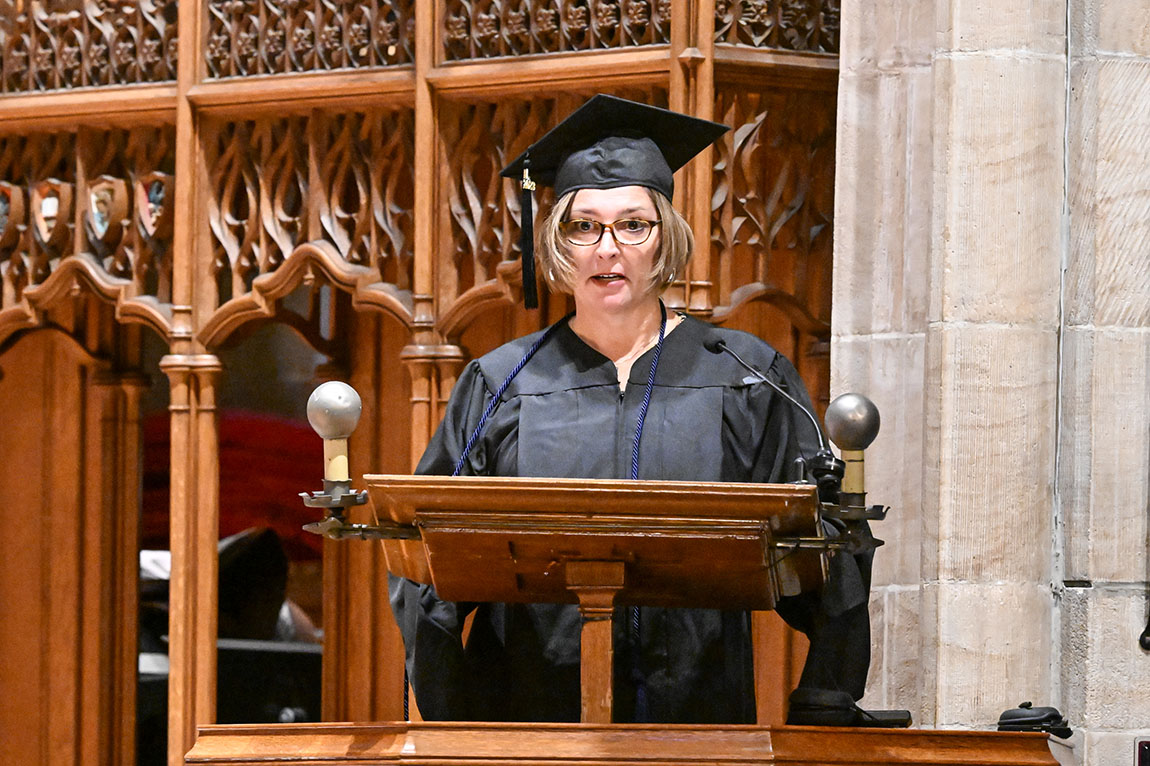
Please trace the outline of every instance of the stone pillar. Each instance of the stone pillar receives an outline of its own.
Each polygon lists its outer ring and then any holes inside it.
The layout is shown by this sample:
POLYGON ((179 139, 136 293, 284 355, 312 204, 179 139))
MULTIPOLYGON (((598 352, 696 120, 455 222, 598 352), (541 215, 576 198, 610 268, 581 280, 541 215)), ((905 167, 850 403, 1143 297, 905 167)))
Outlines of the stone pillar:
POLYGON ((1044 0, 1032 2, 844 3, 836 221, 833 391, 862 390, 871 395, 884 413, 884 428, 867 459, 871 498, 894 506, 892 519, 875 530, 891 544, 878 552, 874 618, 876 659, 865 705, 911 708, 919 725, 992 727, 1002 711, 1025 699, 1057 703, 1051 664, 1056 656, 1053 551, 1064 185, 1065 5, 1044 0))
POLYGON ((1025 700, 1057 702, 1050 669, 1055 653, 1052 547, 1059 352, 1060 282, 1063 248, 1065 61, 1065 3, 1052 1, 974 3, 946 0, 936 5, 936 49, 934 55, 934 166, 931 261, 924 403, 922 570, 923 579, 924 721, 942 727, 993 726, 1001 712, 1025 700))
POLYGON ((920 557, 923 373, 926 340, 932 186, 931 161, 932 99, 931 55, 934 43, 933 3, 847 0, 842 8, 835 203, 835 245, 831 396, 852 390, 871 396, 882 412, 882 430, 867 455, 869 501, 892 506, 888 520, 875 526, 875 534, 890 543, 877 551, 872 596, 872 667, 863 704, 873 708, 910 708, 919 722, 923 713, 919 701, 921 580, 920 557))
POLYGON ((1020 3, 1009 0, 899 4, 886 0, 877 4, 844 3, 840 84, 832 389, 867 391, 883 410, 884 428, 867 459, 871 499, 893 505, 892 520, 876 527, 890 545, 878 552, 873 603, 876 652, 865 705, 912 708, 920 725, 992 727, 999 712, 1025 699, 1059 706, 1078 730, 1076 759, 1086 766, 1131 762, 1136 737, 1150 737, 1150 656, 1136 644, 1147 618, 1150 535, 1150 166, 1144 147, 1150 122, 1150 10, 1121 0, 1020 3), (925 71, 930 71, 928 100, 915 99, 925 71))
POLYGON ((1066 587, 1063 592, 1061 679, 1065 709, 1075 726, 1085 729, 1080 748, 1087 766, 1132 763, 1135 736, 1150 737, 1150 657, 1136 642, 1146 625, 1150 498, 1150 192, 1150 162, 1145 147, 1150 121, 1150 6, 1111 0, 1095 3, 1073 0, 1070 31, 1069 188, 1070 231, 1065 293, 1065 327, 1059 484, 1064 521, 1062 532, 1066 587))

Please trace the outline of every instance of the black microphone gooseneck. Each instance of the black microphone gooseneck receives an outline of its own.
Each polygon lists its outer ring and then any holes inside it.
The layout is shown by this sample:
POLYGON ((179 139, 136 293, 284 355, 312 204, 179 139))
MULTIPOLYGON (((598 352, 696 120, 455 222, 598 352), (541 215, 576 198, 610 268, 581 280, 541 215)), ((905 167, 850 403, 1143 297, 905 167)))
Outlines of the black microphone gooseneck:
POLYGON ((721 339, 715 338, 704 343, 704 347, 709 351, 716 354, 725 353, 759 380, 765 383, 804 414, 812 423, 819 440, 820 447, 809 467, 819 487, 820 498, 827 502, 837 502, 840 483, 843 477, 844 465, 829 449, 817 419, 811 411, 780 386, 744 360, 721 339))
POLYGON ((767 378, 764 374, 744 360, 721 339, 711 339, 704 344, 706 349, 713 353, 726 353, 745 369, 757 378, 768 385, 805 414, 812 423, 819 438, 820 451, 828 449, 819 424, 813 413, 776 383, 767 378))

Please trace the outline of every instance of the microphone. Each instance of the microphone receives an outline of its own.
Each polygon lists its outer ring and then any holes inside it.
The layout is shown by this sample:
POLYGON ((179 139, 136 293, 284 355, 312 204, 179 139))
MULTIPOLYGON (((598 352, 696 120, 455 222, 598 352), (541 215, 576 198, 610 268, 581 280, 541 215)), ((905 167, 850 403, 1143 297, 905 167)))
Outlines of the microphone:
POLYGON ((732 357, 736 362, 758 379, 768 385, 806 415, 812 423, 819 438, 820 452, 827 449, 827 445, 816 417, 802 404, 785 391, 782 387, 769 379, 761 372, 744 360, 721 339, 712 339, 703 344, 707 350, 716 354, 725 353, 732 357))
MULTIPOLYGON (((870 400, 854 393, 839 396, 828 408, 828 426, 836 444, 850 451, 843 454, 851 459, 850 471, 846 479, 848 464, 837 458, 829 448, 813 412, 757 369, 744 360, 720 338, 705 341, 704 348, 715 354, 725 353, 756 378, 769 386, 806 415, 814 426, 819 439, 820 447, 809 467, 818 487, 821 518, 837 521, 841 525, 848 552, 853 554, 868 551, 884 543, 871 535, 865 521, 885 519, 887 509, 883 506, 866 507, 862 468, 862 451, 874 439, 878 429, 878 412, 870 400)), ((795 461, 805 463, 803 457, 795 461)))
MULTIPOLYGON (((828 447, 816 417, 808 408, 792 396, 780 386, 744 360, 719 337, 705 342, 704 347, 709 351, 716 354, 725 353, 759 380, 765 383, 804 414, 811 421, 819 440, 819 448, 809 468, 816 480, 819 490, 820 499, 826 502, 837 502, 840 482, 844 474, 845 465, 833 453, 828 447)), ((800 475, 799 482, 804 480, 800 475)), ((803 457, 799 461, 806 462, 803 457)))

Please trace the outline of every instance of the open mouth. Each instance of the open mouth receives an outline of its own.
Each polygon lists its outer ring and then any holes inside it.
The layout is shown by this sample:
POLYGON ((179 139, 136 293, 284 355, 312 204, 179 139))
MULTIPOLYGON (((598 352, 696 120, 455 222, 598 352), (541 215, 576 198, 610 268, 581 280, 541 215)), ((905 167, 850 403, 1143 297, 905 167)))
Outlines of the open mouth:
POLYGON ((593 276, 592 279, 603 282, 608 282, 625 279, 624 275, 611 273, 605 273, 603 274, 598 274, 593 276))

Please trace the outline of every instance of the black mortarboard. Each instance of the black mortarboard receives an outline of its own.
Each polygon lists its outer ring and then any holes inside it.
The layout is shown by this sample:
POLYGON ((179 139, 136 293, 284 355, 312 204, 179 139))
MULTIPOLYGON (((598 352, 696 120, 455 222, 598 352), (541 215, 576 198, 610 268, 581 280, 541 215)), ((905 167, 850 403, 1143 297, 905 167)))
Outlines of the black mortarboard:
POLYGON ((557 198, 568 192, 586 188, 603 189, 635 185, 651 188, 670 199, 673 194, 673 173, 726 132, 728 126, 663 109, 599 93, 532 145, 500 172, 503 177, 522 179, 521 229, 524 299, 528 308, 536 308, 533 250, 533 209, 531 193, 537 183, 555 188, 557 198))

